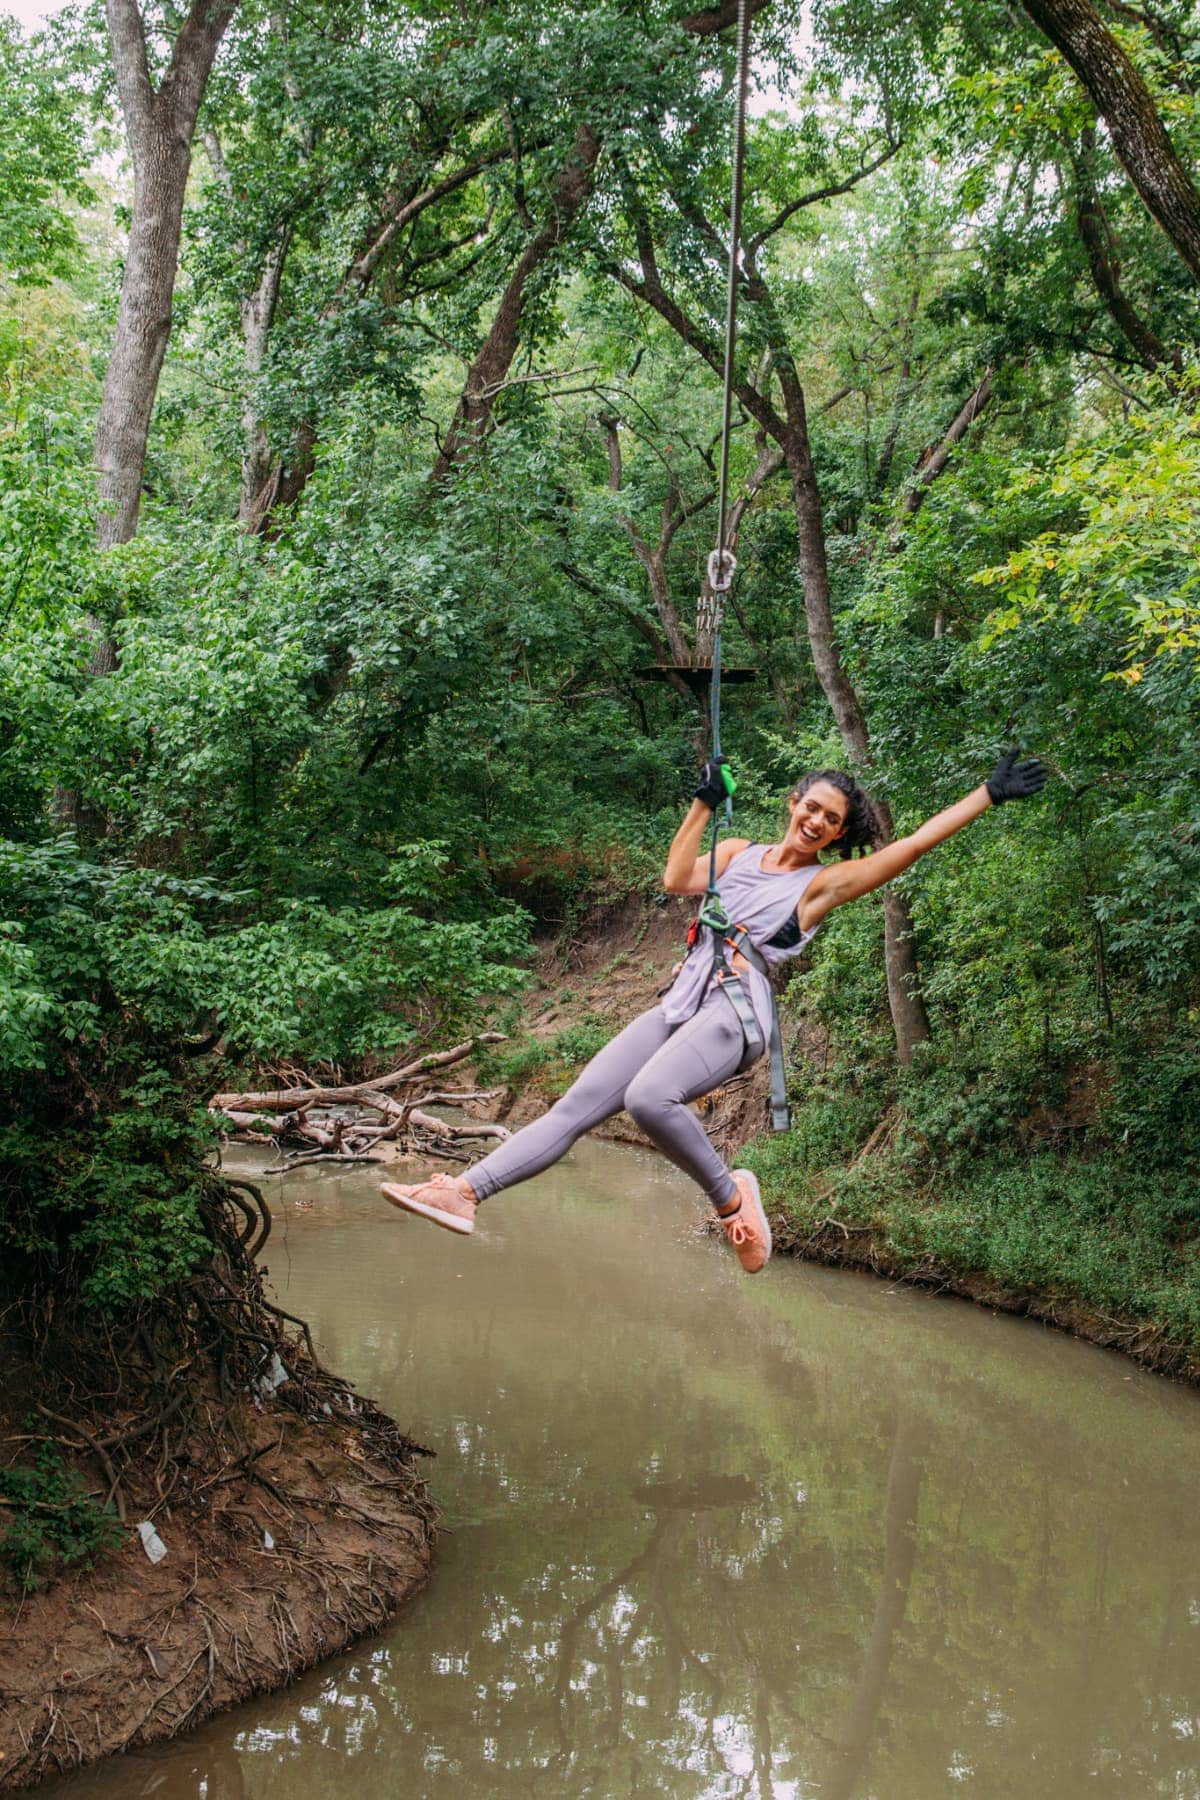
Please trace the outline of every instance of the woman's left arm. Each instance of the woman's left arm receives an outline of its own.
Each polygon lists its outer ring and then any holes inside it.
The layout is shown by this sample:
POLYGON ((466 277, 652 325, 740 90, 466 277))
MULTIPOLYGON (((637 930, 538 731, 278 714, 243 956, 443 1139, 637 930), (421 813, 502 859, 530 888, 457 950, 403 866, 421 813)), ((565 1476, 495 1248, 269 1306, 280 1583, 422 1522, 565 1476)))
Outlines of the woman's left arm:
POLYGON ((802 931, 811 930, 828 912, 881 887, 913 865, 922 855, 951 837, 991 807, 1005 800, 1029 797, 1045 784, 1045 772, 1037 758, 1018 763, 1015 750, 1002 759, 992 777, 958 802, 927 820, 914 832, 860 859, 824 866, 809 886, 797 914, 802 931))

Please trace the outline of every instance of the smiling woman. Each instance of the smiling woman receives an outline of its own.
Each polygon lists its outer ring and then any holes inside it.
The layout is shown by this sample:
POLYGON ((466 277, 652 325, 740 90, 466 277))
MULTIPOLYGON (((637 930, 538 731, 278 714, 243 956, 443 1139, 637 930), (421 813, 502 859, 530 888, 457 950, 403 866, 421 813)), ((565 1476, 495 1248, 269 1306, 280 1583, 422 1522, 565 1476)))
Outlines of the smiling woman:
POLYGON ((573 1086, 542 1118, 528 1125, 462 1177, 439 1174, 418 1186, 384 1185, 389 1202, 463 1235, 472 1232, 479 1202, 548 1168, 584 1133, 624 1108, 657 1147, 697 1182, 713 1206, 744 1271, 760 1272, 771 1254, 771 1233, 753 1173, 726 1168, 690 1104, 754 1062, 777 1037, 769 970, 804 949, 828 912, 881 887, 994 805, 1036 794, 1046 782, 1042 765, 1011 750, 986 782, 906 836, 857 859, 852 852, 870 846, 876 834, 873 803, 853 778, 838 770, 806 775, 791 794, 785 836, 773 846, 730 837, 717 846, 713 862, 699 854, 706 826, 726 793, 723 758, 706 763, 692 806, 671 843, 662 880, 667 893, 708 896, 689 934, 689 952, 675 970, 661 1003, 636 1019, 592 1059, 573 1086), (837 851, 840 860, 822 864, 821 855, 837 851))

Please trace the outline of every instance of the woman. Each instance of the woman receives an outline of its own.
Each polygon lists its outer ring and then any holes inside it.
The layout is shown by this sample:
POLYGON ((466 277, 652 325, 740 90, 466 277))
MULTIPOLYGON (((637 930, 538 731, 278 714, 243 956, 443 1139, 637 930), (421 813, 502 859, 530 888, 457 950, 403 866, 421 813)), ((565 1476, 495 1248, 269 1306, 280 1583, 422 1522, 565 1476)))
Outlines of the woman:
MULTIPOLYGON (((480 1202, 552 1165, 585 1132, 623 1108, 661 1150, 696 1181, 710 1200, 744 1271, 762 1270, 771 1252, 771 1234, 753 1173, 727 1169, 689 1103, 717 1088, 761 1051, 770 1033, 774 1002, 764 968, 801 953, 828 912, 884 885, 993 805, 1035 794, 1046 782, 1041 763, 1011 751, 1002 758, 989 780, 907 836, 855 861, 852 853, 878 842, 878 819, 868 795, 841 770, 807 774, 790 794, 788 826, 780 843, 768 846, 730 837, 716 850, 717 889, 729 918, 744 929, 753 963, 734 951, 730 965, 747 991, 753 1018, 732 1001, 714 958, 714 932, 693 929, 694 942, 661 1003, 639 1016, 593 1058, 570 1089, 544 1116, 522 1129, 462 1176, 439 1174, 415 1186, 384 1185, 382 1192, 391 1203, 459 1233, 471 1233, 480 1202), (837 849, 840 861, 821 863, 822 853, 837 849)), ((705 828, 725 794, 722 760, 706 764, 694 801, 670 848, 662 882, 668 894, 703 895, 708 888, 709 858, 699 855, 705 828)))

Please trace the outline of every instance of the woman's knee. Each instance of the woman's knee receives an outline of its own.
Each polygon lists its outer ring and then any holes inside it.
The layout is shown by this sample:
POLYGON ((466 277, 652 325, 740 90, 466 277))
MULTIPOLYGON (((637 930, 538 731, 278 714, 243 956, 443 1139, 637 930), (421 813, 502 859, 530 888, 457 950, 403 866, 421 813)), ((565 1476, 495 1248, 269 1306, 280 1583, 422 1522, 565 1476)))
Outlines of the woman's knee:
POLYGON ((626 1112, 643 1129, 648 1130, 669 1111, 672 1101, 660 1084, 643 1072, 633 1078, 626 1091, 624 1103, 626 1112))

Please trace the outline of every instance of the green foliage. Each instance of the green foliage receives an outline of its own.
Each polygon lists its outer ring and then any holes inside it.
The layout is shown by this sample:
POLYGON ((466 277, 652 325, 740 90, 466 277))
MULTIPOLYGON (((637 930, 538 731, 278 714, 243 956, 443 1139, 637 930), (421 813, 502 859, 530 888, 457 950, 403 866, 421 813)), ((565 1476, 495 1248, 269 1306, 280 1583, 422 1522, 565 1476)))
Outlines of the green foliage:
MULTIPOLYGON (((437 847, 416 847, 395 866, 394 887, 407 898, 374 910, 291 901, 275 917, 237 924, 238 896, 224 894, 210 883, 83 857, 71 837, 39 845, 0 841, 0 1091, 6 1096, 8 1121, 0 1130, 0 1240, 10 1276, 27 1267, 68 1270, 84 1299, 114 1313, 161 1292, 195 1268, 208 1249, 202 1155, 213 1147, 214 1126, 198 1105, 201 1070, 188 1058, 189 1045, 223 1039, 229 1055, 331 1060, 392 1052, 413 1036, 411 1007, 457 1030, 487 997, 520 985, 519 972, 492 953, 487 925, 429 919, 411 901, 437 888, 441 859, 437 847), (76 1096, 63 1115, 63 1095, 76 1096)), ((505 920, 504 955, 523 945, 524 920, 511 908, 505 920)))
POLYGON ((1200 1111, 1194 1031, 1159 1045, 1144 1037, 1086 1071, 1039 1067, 1001 1070, 955 1046, 939 1046, 902 1074, 863 1085, 849 1068, 835 1068, 792 1096, 797 1124, 788 1136, 757 1139, 743 1155, 764 1181, 764 1192, 801 1239, 833 1222, 854 1238, 862 1236, 901 1269, 938 1267, 960 1277, 985 1277, 1009 1292, 1070 1301, 1105 1317, 1139 1321, 1181 1349, 1194 1348, 1200 1324, 1200 1111))
MULTIPOLYGON (((477 1054, 476 1061, 481 1081, 518 1090, 533 1085, 552 1098, 564 1092, 584 1065, 612 1038, 616 1029, 612 1021, 603 1017, 587 1017, 550 1036, 536 1037, 518 1031, 508 1043, 483 1047, 477 1054)), ((506 1022, 511 1026, 517 1023, 515 1018, 506 1022)))
POLYGON ((1159 396, 1092 440, 1058 458, 1049 470, 1024 472, 1009 490, 1014 497, 1033 488, 1042 491, 1071 523, 1044 532, 1011 554, 1004 564, 978 571, 975 581, 1000 588, 1008 603, 991 621, 990 634, 1013 628, 1023 612, 1033 608, 1078 623, 1092 612, 1114 621, 1125 633, 1130 661, 1121 672, 1126 681, 1141 681, 1149 657, 1200 651, 1200 415, 1196 411, 1196 378, 1182 387, 1159 396))
POLYGON ((555 1035, 553 1046, 555 1054, 571 1069, 579 1069, 604 1047, 614 1034, 612 1024, 602 1018, 593 1017, 580 1021, 555 1035))
POLYGON ((0 1560, 24 1593, 37 1589, 60 1567, 90 1566, 102 1555, 116 1548, 122 1534, 116 1514, 104 1509, 85 1492, 80 1477, 65 1467, 57 1447, 46 1440, 33 1448, 29 1463, 0 1470, 0 1496, 6 1504, 0 1512, 0 1560))
POLYGON ((91 198, 81 178, 84 147, 78 95, 56 78, 57 71, 24 39, 19 22, 6 14, 0 21, 0 275, 25 283, 43 283, 67 271, 79 241, 65 204, 91 198))

